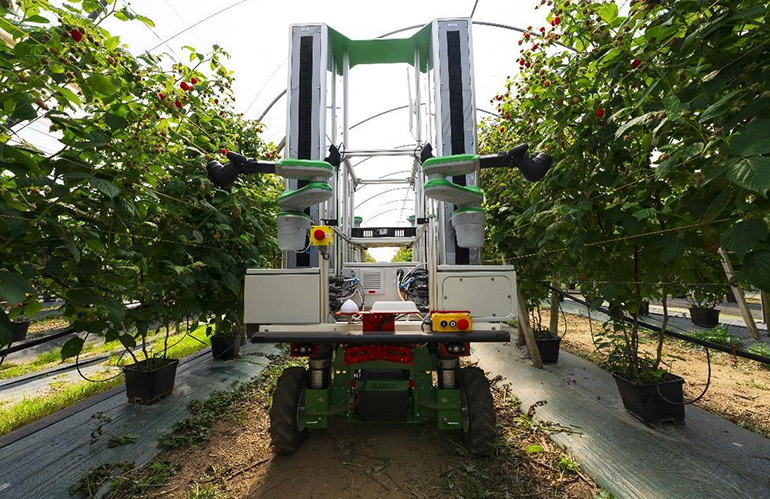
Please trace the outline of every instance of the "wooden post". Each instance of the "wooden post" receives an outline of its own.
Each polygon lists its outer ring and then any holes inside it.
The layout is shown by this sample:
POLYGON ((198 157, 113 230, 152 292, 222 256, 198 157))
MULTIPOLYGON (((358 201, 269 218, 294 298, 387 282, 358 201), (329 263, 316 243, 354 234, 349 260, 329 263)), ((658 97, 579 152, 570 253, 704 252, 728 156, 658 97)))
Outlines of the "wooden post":
MULTIPOLYGON (((761 298, 761 306, 763 318, 763 322, 767 325, 770 323, 770 294, 762 290, 760 294, 761 298)), ((770 334, 770 330, 769 328, 768 334, 770 334)))
POLYGON ((559 289, 559 281, 554 281, 550 283, 552 288, 550 299, 550 333, 558 337, 559 313, 559 302, 560 294, 554 289, 559 289))
POLYGON ((518 303, 519 319, 518 323, 521 325, 525 340, 527 345, 528 351, 534 367, 539 369, 543 368, 543 364, 537 345, 535 337, 530 326, 527 307, 517 286, 517 299, 518 303))
MULTIPOLYGON (((750 335, 754 339, 759 340, 760 336, 756 325, 749 309, 742 289, 736 284, 732 284, 731 287, 736 299, 744 321, 750 335)), ((718 251, 722 260, 722 265, 728 280, 728 282, 733 278, 734 272, 732 265, 726 252, 720 247, 718 251)))

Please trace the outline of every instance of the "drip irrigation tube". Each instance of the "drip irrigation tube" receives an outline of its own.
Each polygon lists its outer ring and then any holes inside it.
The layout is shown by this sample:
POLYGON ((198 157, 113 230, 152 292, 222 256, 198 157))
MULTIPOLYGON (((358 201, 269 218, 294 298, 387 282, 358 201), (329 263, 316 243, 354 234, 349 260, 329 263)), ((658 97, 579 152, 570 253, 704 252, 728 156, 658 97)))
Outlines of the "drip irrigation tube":
POLYGON ((0 355, 5 356, 9 354, 24 350, 53 340, 74 333, 73 328, 67 328, 61 331, 47 335, 37 339, 28 341, 14 346, 10 346, 6 349, 0 351, 0 355))
MULTIPOLYGON (((770 358, 741 350, 736 349, 706 340, 693 337, 692 336, 667 330, 663 331, 665 335, 691 343, 697 344, 706 348, 717 350, 737 356, 765 364, 770 366, 770 358)), ((569 298, 574 301, 590 308, 592 307, 588 302, 559 289, 553 287, 544 283, 540 283, 545 287, 562 295, 569 298)), ((661 327, 641 321, 638 321, 639 325, 646 328, 657 332, 661 332, 661 327)), ((597 307, 595 309, 610 316, 610 311, 602 307, 597 307)), ((624 316, 623 321, 631 322, 634 320, 624 316)))

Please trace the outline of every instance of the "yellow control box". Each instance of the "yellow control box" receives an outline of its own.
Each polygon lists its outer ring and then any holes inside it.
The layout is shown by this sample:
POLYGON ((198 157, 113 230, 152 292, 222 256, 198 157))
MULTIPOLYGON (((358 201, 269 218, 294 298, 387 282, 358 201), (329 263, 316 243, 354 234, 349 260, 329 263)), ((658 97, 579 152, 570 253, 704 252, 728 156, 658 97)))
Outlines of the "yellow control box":
POLYGON ((435 311, 431 313, 432 330, 435 332, 468 332, 472 330, 472 320, 470 312, 464 311, 435 311))
POLYGON ((333 244, 333 227, 327 226, 317 225, 319 226, 311 226, 310 231, 310 244, 313 246, 329 246, 333 244))

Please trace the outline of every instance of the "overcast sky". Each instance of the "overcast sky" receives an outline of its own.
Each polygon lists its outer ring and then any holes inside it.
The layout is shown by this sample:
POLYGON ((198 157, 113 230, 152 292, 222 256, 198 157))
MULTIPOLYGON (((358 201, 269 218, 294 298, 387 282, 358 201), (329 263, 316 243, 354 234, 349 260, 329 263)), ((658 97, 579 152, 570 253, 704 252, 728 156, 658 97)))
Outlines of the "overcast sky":
MULTIPOLYGON (((151 18, 156 26, 152 29, 139 22, 123 22, 113 19, 104 23, 104 27, 121 38, 137 54, 154 47, 227 6, 237 4, 232 8, 175 37, 155 51, 168 53, 178 58, 183 58, 182 46, 190 45, 203 52, 217 43, 233 56, 227 65, 235 74, 236 109, 250 118, 258 118, 270 103, 286 86, 289 24, 323 22, 353 39, 371 38, 406 26, 429 23, 433 18, 470 16, 475 0, 393 0, 385 1, 345 0, 331 1, 309 0, 288 0, 281 2, 262 0, 247 0, 238 4, 237 0, 135 0, 129 4, 137 12, 151 18)), ((476 25, 473 30, 476 100, 477 107, 495 111, 489 100, 503 89, 506 77, 517 70, 519 32, 476 25)), ((350 72, 350 123, 354 124, 376 113, 408 103, 407 64, 358 66, 350 72)), ((415 142, 410 132, 408 112, 404 110, 370 122, 351 131, 350 149, 394 147, 415 142)), ((547 9, 534 10, 540 0, 479 0, 474 19, 523 27, 544 25, 547 9)), ((364 218, 364 225, 378 226, 407 225, 406 217, 413 213, 413 192, 401 189, 386 193, 362 204, 355 212, 364 218)), ((410 169, 411 161, 406 158, 367 161, 355 170, 360 178, 378 178, 391 173, 410 169)), ((278 144, 285 134, 286 104, 283 98, 265 117, 267 140, 278 144)), ((368 185, 356 192, 356 204, 391 187, 368 185)), ((376 249, 371 252, 379 260, 389 260, 395 249, 376 249)), ((408 32, 395 36, 408 37, 414 32, 408 32)))

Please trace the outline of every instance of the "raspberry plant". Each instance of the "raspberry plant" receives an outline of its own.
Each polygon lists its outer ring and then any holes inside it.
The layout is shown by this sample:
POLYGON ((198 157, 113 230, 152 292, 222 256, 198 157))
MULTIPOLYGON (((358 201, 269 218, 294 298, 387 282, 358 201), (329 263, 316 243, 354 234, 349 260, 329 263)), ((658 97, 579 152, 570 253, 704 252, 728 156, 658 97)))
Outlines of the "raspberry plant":
MULTIPOLYGON (((616 2, 562 0, 548 3, 552 8, 541 29, 534 28, 522 38, 518 77, 510 79, 497 104, 501 117, 482 126, 482 142, 487 152, 494 152, 524 141, 555 156, 555 168, 534 187, 521 181, 516 172, 484 171, 492 242, 519 268, 524 292, 537 297, 537 279, 579 283, 584 293, 609 302, 612 315, 628 313, 636 317, 641 299, 667 296, 678 290, 692 292, 694 284, 724 284, 717 248, 726 249, 739 272, 736 281, 770 291, 770 241, 767 237, 770 179, 770 12, 766 3, 757 0, 715 1, 631 1, 628 16, 620 15, 616 2)), ((638 354, 638 327, 628 330, 618 322, 622 352, 620 368, 635 376, 642 367, 638 354)))
MULTIPOLYGON (((274 223, 280 184, 274 176, 252 176, 238 183, 230 193, 215 190, 206 179, 204 164, 225 148, 254 157, 276 157, 275 147, 259 138, 264 126, 233 112, 232 75, 223 64, 228 54, 215 44, 208 54, 189 47, 190 65, 147 53, 137 57, 99 24, 107 17, 153 23, 116 2, 68 1, 60 8, 44 0, 21 0, 16 7, 7 2, 0 5, 0 26, 14 41, 0 44, 0 300, 23 305, 10 314, 35 312, 38 292, 48 289, 66 302, 63 312, 77 331, 85 331, 131 347, 144 338, 149 327, 174 325, 191 317, 212 318, 222 330, 236 330, 241 308, 245 268, 277 263, 274 223), (29 125, 59 138, 60 149, 46 152, 23 140, 18 132, 29 125), (125 304, 138 300, 142 306, 132 309, 125 304)), ((0 344, 10 343, 10 316, 0 312, 0 344)), ((65 344, 62 357, 74 355, 83 345, 78 337, 65 344)))

